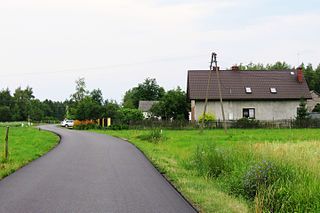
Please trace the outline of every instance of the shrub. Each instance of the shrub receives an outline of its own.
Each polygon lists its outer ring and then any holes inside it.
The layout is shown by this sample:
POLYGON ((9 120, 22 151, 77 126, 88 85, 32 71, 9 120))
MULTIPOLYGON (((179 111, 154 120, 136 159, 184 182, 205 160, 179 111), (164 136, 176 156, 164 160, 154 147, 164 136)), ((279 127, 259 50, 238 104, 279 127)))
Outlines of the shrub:
POLYGON ((149 134, 146 134, 138 136, 139 139, 151 142, 157 143, 161 141, 166 140, 166 138, 163 134, 163 133, 161 129, 152 129, 152 130, 147 133, 149 134))
POLYGON ((125 124, 112 124, 114 125, 109 125, 111 126, 107 127, 107 129, 114 130, 128 130, 129 129, 129 125, 125 124))
POLYGON ((72 128, 80 130, 96 129, 100 128, 101 127, 94 122, 96 121, 88 120, 79 121, 81 120, 75 120, 74 123, 74 127, 72 128))
POLYGON ((130 124, 130 122, 139 121, 143 120, 144 117, 142 112, 141 111, 137 109, 122 108, 120 109, 119 109, 117 113, 118 113, 117 118, 121 123, 126 124, 130 124))
POLYGON ((199 117, 199 123, 202 123, 203 122, 203 118, 205 123, 215 122, 216 120, 216 118, 214 114, 206 113, 205 116, 201 115, 199 117))
POLYGON ((259 121, 254 119, 242 118, 238 120, 233 124, 234 129, 235 128, 259 128, 261 126, 259 121))
POLYGON ((197 148, 193 156, 192 163, 193 161, 194 166, 197 170, 198 174, 209 178, 214 178, 218 177, 224 173, 228 172, 230 169, 226 158, 224 154, 216 148, 215 144, 211 144, 208 146, 197 146, 197 148))

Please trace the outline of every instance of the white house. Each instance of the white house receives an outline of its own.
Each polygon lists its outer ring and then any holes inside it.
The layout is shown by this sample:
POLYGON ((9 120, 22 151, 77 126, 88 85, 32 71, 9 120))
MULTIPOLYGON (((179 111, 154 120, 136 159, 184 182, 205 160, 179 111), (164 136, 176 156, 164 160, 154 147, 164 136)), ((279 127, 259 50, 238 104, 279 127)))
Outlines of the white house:
MULTIPOLYGON (((245 117, 260 120, 275 120, 294 119, 297 115, 297 108, 299 107, 300 99, 311 99, 309 89, 301 69, 294 70, 252 71, 240 71, 238 67, 233 67, 232 70, 220 70, 221 87, 225 116, 227 120, 236 120, 245 117)), ((198 120, 199 116, 203 113, 206 94, 209 70, 188 70, 187 91, 188 97, 191 103, 191 114, 192 120, 198 120)), ((222 119, 221 109, 219 99, 218 86, 216 72, 212 70, 212 78, 209 89, 207 112, 215 115, 218 119, 222 119)))

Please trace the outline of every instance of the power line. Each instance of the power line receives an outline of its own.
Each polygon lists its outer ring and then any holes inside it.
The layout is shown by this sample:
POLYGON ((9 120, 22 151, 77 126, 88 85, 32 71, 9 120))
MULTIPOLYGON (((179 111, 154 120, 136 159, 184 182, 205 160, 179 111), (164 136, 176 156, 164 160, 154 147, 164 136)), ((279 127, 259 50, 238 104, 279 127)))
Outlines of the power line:
POLYGON ((183 60, 197 58, 203 57, 203 55, 194 55, 192 56, 176 57, 166 58, 151 60, 142 61, 138 62, 126 63, 117 64, 100 66, 93 67, 77 68, 70 68, 58 70, 43 72, 31 72, 17 73, 13 73, 5 75, 0 75, 0 77, 7 77, 25 75, 42 75, 51 74, 64 73, 68 72, 69 73, 81 71, 99 71, 97 72, 105 71, 105 69, 115 68, 131 66, 136 65, 140 65, 166 62, 183 60))

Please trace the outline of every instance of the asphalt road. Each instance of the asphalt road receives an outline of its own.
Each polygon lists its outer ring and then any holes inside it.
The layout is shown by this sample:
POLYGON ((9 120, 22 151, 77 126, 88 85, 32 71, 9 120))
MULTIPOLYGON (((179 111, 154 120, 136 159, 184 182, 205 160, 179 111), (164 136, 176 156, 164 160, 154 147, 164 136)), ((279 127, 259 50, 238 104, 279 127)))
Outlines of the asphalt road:
POLYGON ((84 212, 117 212, 121 213, 130 212, 145 213, 157 212, 166 213, 164 212, 185 213, 195 211, 152 165, 139 150, 131 144, 116 138, 100 134, 63 129, 52 126, 45 126, 41 128, 58 133, 61 137, 61 144, 47 154, 0 181, 0 212, 9 213, 36 213, 55 212, 59 213, 84 212))

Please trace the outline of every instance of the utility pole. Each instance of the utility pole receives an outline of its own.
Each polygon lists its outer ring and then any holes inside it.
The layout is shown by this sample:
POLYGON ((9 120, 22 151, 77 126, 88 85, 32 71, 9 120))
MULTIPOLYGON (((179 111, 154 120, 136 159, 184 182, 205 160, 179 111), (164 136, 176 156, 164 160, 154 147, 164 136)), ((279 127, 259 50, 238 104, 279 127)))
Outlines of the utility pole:
POLYGON ((227 132, 227 127, 226 123, 224 110, 222 97, 221 86, 220 78, 219 69, 217 65, 217 61, 216 58, 217 54, 215 53, 213 53, 214 60, 216 72, 218 84, 219 95, 221 108, 223 120, 224 130, 226 134, 227 132))
POLYGON ((6 129, 5 144, 4 153, 4 157, 7 162, 8 159, 8 152, 9 154, 8 149, 8 142, 9 130, 9 126, 7 126, 6 129))
POLYGON ((203 117, 201 127, 201 132, 203 131, 205 122, 205 118, 207 106, 209 92, 210 86, 212 75, 212 67, 214 56, 215 53, 212 53, 211 58, 211 60, 209 70, 207 85, 206 92, 205 101, 203 113, 203 117))

